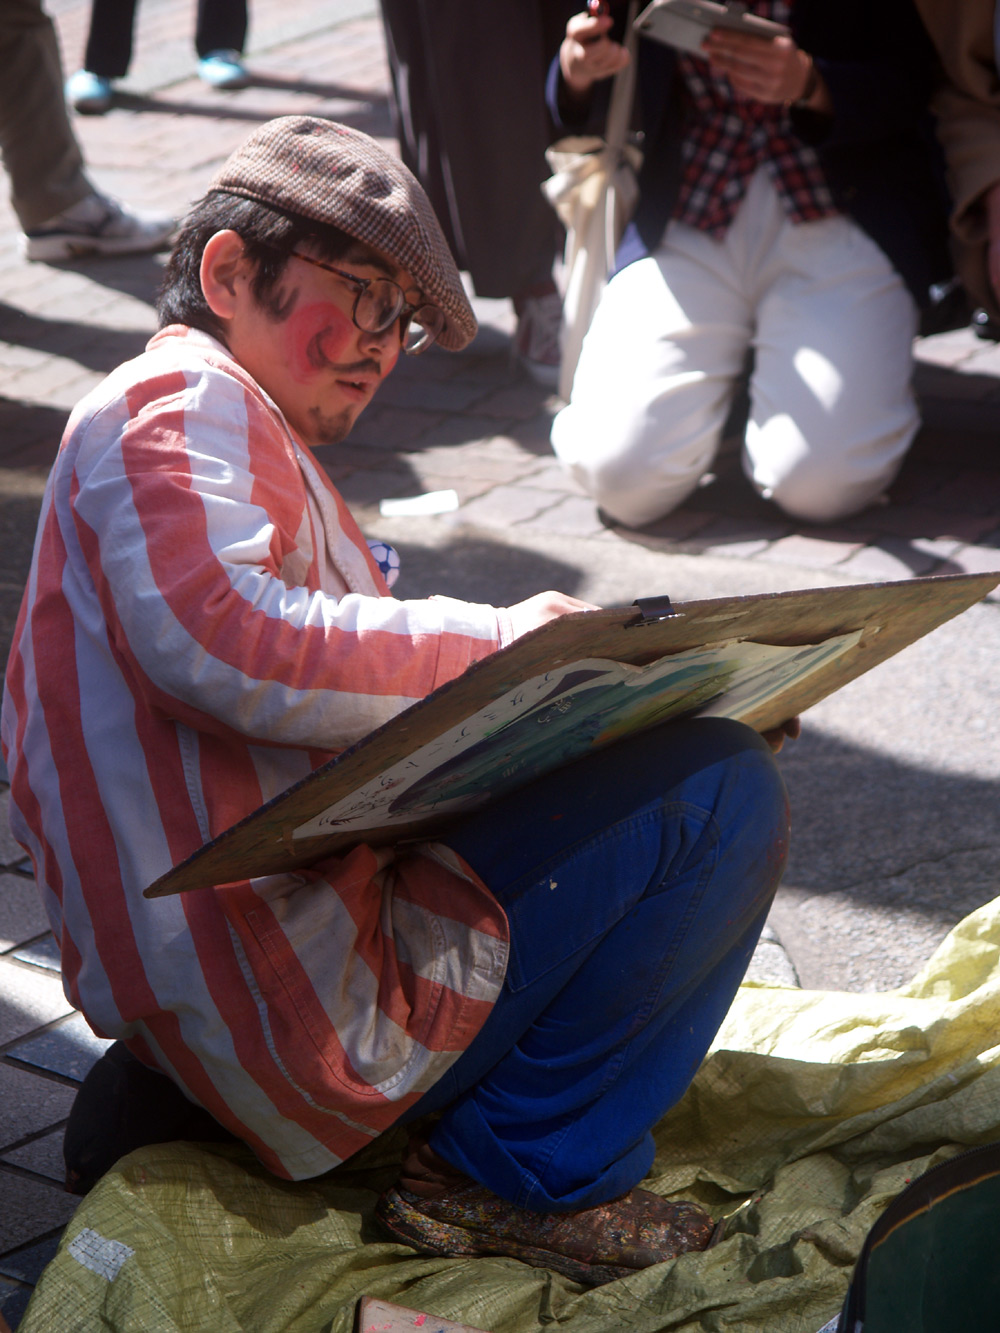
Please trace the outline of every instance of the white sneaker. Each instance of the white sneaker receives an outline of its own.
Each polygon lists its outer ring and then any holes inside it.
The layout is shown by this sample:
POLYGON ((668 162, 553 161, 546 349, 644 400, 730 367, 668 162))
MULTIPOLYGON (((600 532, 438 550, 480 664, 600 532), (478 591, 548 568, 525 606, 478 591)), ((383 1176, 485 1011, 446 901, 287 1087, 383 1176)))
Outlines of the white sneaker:
POLYGON ((30 261, 56 262, 101 255, 122 255, 157 251, 167 246, 176 227, 176 219, 162 215, 142 215, 95 191, 79 202, 43 224, 24 233, 21 239, 22 254, 30 261))
POLYGON ((543 296, 525 298, 520 310, 513 345, 515 355, 536 382, 548 388, 558 387, 561 358, 560 340, 562 321, 562 300, 558 293, 553 292, 543 296))
POLYGON ((68 78, 65 85, 65 99, 80 114, 99 115, 107 113, 112 106, 113 94, 112 81, 108 78, 97 75, 85 69, 79 69, 68 78))

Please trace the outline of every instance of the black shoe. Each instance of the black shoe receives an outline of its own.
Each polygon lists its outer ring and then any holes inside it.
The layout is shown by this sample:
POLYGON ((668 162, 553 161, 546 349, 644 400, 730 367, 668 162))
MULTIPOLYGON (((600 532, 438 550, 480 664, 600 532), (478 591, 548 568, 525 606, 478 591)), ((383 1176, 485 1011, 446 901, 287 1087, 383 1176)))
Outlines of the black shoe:
POLYGON ((978 337, 984 340, 996 342, 1000 341, 1000 323, 995 319, 983 308, 978 308, 973 311, 971 319, 971 326, 978 337))
POLYGON ((70 1193, 84 1195, 124 1155, 144 1145, 173 1141, 233 1141, 233 1137, 207 1111, 190 1102, 168 1076, 143 1064, 122 1042, 115 1042, 87 1073, 72 1107, 64 1135, 65 1188, 70 1193))

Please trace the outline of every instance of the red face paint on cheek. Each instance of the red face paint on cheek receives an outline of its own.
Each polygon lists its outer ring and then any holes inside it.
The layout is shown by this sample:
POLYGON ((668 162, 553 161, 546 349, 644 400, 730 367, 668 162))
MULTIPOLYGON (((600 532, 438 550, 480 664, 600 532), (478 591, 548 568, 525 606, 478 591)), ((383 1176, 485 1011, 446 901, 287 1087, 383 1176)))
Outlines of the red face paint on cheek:
POLYGON ((332 303, 319 302, 302 306, 296 309, 283 326, 287 364, 294 379, 301 383, 307 382, 331 367, 356 358, 345 354, 356 332, 352 319, 332 303))

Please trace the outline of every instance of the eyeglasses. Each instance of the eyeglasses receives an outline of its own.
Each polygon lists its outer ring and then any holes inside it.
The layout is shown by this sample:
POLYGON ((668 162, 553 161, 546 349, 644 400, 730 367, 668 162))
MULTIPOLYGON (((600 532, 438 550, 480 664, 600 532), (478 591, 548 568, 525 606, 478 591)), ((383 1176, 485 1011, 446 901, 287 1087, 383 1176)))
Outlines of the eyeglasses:
POLYGON ((362 331, 373 334, 384 333, 399 319, 401 343, 405 354, 416 355, 424 351, 438 338, 444 327, 445 319, 443 311, 431 303, 415 305, 408 302, 401 286, 389 278, 363 278, 306 254, 292 250, 292 256, 337 276, 352 286, 356 292, 352 313, 353 323, 362 331))

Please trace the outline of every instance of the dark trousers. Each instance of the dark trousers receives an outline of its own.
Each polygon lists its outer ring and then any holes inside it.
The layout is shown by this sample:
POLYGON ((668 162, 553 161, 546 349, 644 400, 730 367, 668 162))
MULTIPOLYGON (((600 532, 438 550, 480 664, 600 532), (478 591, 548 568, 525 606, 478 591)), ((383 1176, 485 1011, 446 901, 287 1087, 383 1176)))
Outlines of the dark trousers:
POLYGON ((56 34, 50 17, 43 11, 40 0, 1 0, 0 5, 0 152, 10 183, 11 201, 22 229, 30 230, 84 199, 94 189, 85 176, 80 149, 68 119, 63 90, 63 73, 56 34))
MULTIPOLYGON (((138 0, 92 0, 90 25, 83 66, 93 74, 112 79, 124 77, 131 62, 135 14, 138 0)), ((213 51, 232 49, 242 53, 247 31, 247 0, 198 0, 194 49, 200 58, 213 51)))
POLYGON ((554 135, 543 96, 547 65, 558 49, 567 17, 584 7, 579 0, 382 0, 394 118, 401 156, 426 190, 460 267, 469 270, 478 296, 493 298, 513 297, 549 279, 562 236, 553 211, 539 186, 549 173, 543 151, 554 135))
POLYGON ((766 744, 750 728, 718 718, 672 723, 598 751, 465 817, 443 837, 486 881, 507 912, 512 936, 511 959, 503 991, 479 1036, 406 1118, 445 1108, 429 1142, 446 1159, 513 1203, 541 1211, 585 1208, 625 1193, 643 1177, 653 1161, 652 1127, 685 1091, 727 1012, 752 954, 783 868, 788 841, 787 800, 777 766, 766 744))

